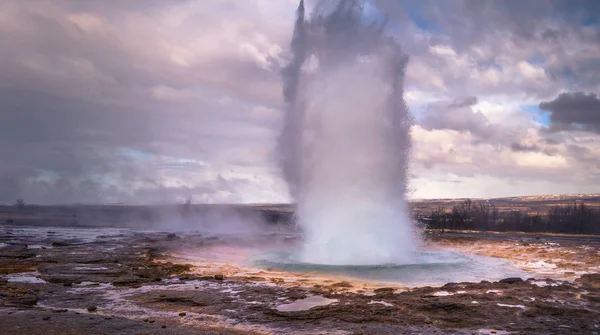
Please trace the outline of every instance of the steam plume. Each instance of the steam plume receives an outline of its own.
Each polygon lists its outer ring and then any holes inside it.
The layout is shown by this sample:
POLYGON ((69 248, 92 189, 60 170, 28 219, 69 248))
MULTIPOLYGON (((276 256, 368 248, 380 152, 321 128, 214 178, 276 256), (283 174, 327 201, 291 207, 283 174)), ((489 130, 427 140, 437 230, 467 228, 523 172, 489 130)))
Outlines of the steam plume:
POLYGON ((385 23, 367 23, 361 4, 357 0, 319 1, 309 21, 305 19, 304 1, 300 1, 291 46, 292 59, 283 71, 284 95, 287 106, 283 129, 279 141, 280 164, 291 193, 297 204, 297 215, 305 235, 305 247, 301 256, 303 261, 327 264, 365 264, 396 263, 408 261, 414 249, 414 236, 412 224, 407 213, 405 195, 407 188, 407 165, 409 156, 411 119, 403 98, 404 73, 408 60, 397 41, 384 35, 385 23))

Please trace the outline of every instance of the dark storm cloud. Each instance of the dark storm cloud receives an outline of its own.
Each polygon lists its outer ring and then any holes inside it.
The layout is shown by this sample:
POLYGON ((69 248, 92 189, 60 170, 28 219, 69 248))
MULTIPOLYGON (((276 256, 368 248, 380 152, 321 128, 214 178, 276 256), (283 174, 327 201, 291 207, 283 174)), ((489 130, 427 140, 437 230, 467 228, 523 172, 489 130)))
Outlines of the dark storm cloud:
POLYGON ((554 99, 550 101, 541 102, 539 105, 540 109, 545 110, 550 112, 551 130, 567 130, 571 129, 592 131, 600 133, 600 100, 596 94, 580 92, 562 93, 554 99))
MULTIPOLYGON (((60 97, 40 92, 0 88, 0 175, 0 202, 11 202, 18 197, 25 197, 28 201, 40 203, 123 201, 159 201, 164 193, 173 197, 195 191, 197 198, 216 193, 221 187, 209 180, 202 183, 203 187, 161 186, 162 180, 155 174, 157 170, 174 169, 185 172, 201 172, 205 167, 196 161, 174 161, 156 164, 146 158, 166 153, 191 159, 207 159, 215 154, 204 149, 219 150, 211 135, 205 136, 210 129, 202 126, 203 116, 173 111, 167 114, 159 108, 137 109, 60 97), (215 192, 209 191, 209 187, 215 187, 215 192), (127 154, 133 150, 139 154, 127 154)), ((251 133, 245 132, 248 136, 243 141, 253 138, 251 133)), ((229 141, 229 146, 236 146, 236 141, 229 141)))

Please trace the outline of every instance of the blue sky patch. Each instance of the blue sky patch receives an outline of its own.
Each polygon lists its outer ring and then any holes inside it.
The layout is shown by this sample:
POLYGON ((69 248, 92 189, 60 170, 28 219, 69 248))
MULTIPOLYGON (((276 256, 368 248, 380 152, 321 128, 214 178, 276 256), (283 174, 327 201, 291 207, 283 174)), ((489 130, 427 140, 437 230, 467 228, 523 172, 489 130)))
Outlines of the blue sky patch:
POLYGON ((540 54, 536 54, 526 59, 527 62, 535 66, 543 66, 546 62, 546 57, 545 57, 540 54))
POLYGON ((520 108, 524 111, 531 114, 532 115, 532 119, 537 122, 544 126, 549 127, 551 124, 550 116, 550 112, 546 111, 540 109, 538 105, 521 105, 520 108))
POLYGON ((122 148, 120 149, 119 150, 119 154, 126 157, 133 158, 139 160, 145 160, 149 158, 150 154, 134 149, 128 148, 122 148))

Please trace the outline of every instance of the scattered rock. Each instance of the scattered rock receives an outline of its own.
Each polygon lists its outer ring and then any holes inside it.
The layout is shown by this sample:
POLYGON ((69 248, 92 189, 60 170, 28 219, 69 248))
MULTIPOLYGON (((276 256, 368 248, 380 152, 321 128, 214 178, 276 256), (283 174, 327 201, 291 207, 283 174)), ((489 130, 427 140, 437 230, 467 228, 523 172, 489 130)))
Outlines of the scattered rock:
POLYGON ((180 311, 179 316, 182 317, 186 316, 186 312, 181 312, 180 311))
POLYGON ((219 280, 220 281, 224 280, 224 278, 225 278, 223 274, 215 274, 214 277, 215 280, 219 280))
POLYGON ((583 295, 582 293, 582 297, 587 300, 591 302, 598 303, 600 303, 600 294, 587 294, 583 295))
POLYGON ((167 326, 166 325, 162 325, 161 328, 166 328, 167 326))
POLYGON ((72 244, 65 242, 52 242, 52 244, 50 244, 54 247, 62 247, 69 246, 72 244))
POLYGON ((0 294, 1 300, 4 304, 23 305, 29 306, 36 305, 38 298, 36 294, 33 290, 25 288, 8 286, 0 288, 0 294))
POLYGON ((199 276, 201 277, 196 277, 193 279, 203 281, 208 281, 215 280, 215 276, 199 276))
POLYGON ((95 312, 97 311, 97 307, 92 305, 87 307, 88 312, 95 312))
POLYGON ((138 287, 142 285, 144 281, 144 279, 138 277, 130 276, 122 276, 124 277, 120 277, 111 283, 115 286, 138 286, 138 287))
POLYGON ((590 274, 585 274, 583 275, 579 278, 575 279, 575 284, 585 288, 596 289, 600 289, 600 273, 594 273, 590 274))
POLYGON ((461 311, 465 309, 467 307, 463 304, 459 303, 457 303, 435 302, 437 303, 432 303, 427 306, 426 305, 426 309, 431 310, 443 310, 448 312, 461 311))
POLYGON ((178 236, 174 233, 170 233, 167 235, 167 239, 174 239, 178 236))
POLYGON ((4 264, 0 264, 0 275, 12 274, 16 273, 27 272, 35 271, 35 266, 32 264, 28 264, 2 263, 4 264))
POLYGON ((50 319, 50 316, 45 316, 41 319, 45 321, 46 321, 50 319))
POLYGON ((379 288, 374 290, 374 293, 377 294, 390 294, 394 293, 396 289, 394 288, 389 287, 385 287, 383 288, 379 288))
POLYGON ((190 271, 191 270, 193 266, 190 264, 174 264, 166 263, 163 267, 163 269, 168 272, 166 273, 173 274, 182 274, 190 271))
POLYGON ((279 284, 284 284, 285 282, 285 280, 281 278, 271 278, 270 281, 276 284, 281 285, 279 284))
POLYGON ((346 281, 342 281, 331 285, 332 288, 352 288, 353 286, 352 284, 346 281))
POLYGON ((521 278, 517 277, 509 277, 511 278, 506 278, 499 281, 499 282, 508 284, 512 284, 524 282, 523 281, 521 278))

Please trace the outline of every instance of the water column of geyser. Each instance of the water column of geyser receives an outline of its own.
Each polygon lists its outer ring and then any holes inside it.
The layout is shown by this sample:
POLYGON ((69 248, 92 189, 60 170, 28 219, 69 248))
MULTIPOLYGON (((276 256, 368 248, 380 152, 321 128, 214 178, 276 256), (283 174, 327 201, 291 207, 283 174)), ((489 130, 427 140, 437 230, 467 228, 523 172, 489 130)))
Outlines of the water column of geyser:
POLYGON ((409 262, 415 250, 416 238, 406 204, 407 178, 407 165, 409 156, 411 119, 403 98, 403 81, 408 58, 402 51, 398 42, 384 34, 384 24, 366 22, 361 3, 355 0, 320 1, 309 20, 305 19, 304 2, 300 1, 291 46, 291 60, 283 72, 284 95, 287 106, 283 128, 279 141, 281 167, 297 207, 296 215, 303 230, 305 242, 299 258, 304 262, 334 265, 366 265, 409 262))

